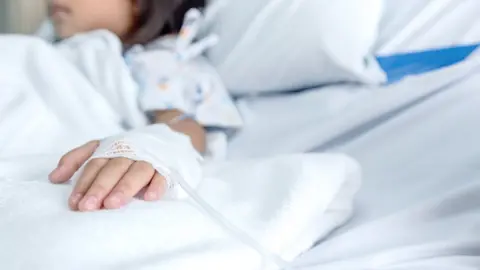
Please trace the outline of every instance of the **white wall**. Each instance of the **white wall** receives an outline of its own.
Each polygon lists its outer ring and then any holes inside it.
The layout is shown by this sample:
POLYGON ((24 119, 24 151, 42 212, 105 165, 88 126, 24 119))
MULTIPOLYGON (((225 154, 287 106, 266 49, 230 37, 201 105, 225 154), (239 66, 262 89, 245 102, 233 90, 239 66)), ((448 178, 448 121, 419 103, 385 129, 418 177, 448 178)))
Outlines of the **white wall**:
POLYGON ((8 27, 8 23, 7 12, 8 14, 7 0, 0 0, 0 33, 4 33, 7 32, 8 27))
POLYGON ((0 0, 0 32, 5 33, 5 32, 14 33, 31 33, 35 31, 47 13, 47 9, 46 0, 0 0))

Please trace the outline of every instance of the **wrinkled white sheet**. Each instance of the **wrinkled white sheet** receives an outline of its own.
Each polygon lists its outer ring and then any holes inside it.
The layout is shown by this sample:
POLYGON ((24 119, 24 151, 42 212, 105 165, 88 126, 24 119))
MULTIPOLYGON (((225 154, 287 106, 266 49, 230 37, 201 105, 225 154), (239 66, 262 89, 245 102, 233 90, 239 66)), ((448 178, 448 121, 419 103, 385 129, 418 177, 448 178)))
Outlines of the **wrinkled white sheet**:
POLYGON ((229 148, 232 159, 304 151, 339 151, 347 153, 359 161, 364 172, 363 182, 357 201, 360 207, 348 224, 297 261, 298 269, 322 269, 328 265, 335 269, 478 269, 480 205, 469 191, 478 189, 480 150, 480 128, 478 124, 480 117, 480 58, 473 54, 468 60, 452 67, 416 77, 412 77, 393 85, 384 87, 332 86, 286 96, 259 98, 246 98, 239 101, 245 118, 246 128, 234 138, 229 148), (382 259, 383 252, 388 252, 389 260, 382 259), (447 199, 447 203, 440 206, 434 204, 447 199), (455 190, 463 190, 450 195, 446 195, 455 190), (448 215, 437 212, 449 211, 448 215), (381 263, 375 265, 377 258, 381 263))
POLYGON ((402 52, 407 52, 452 46, 476 43, 480 43, 480 20, 478 16, 478 10, 480 10, 480 1, 476 0, 384 0, 385 7, 382 22, 381 20, 379 36, 375 48, 376 54, 383 55, 387 55, 402 52))
POLYGON ((446 195, 436 196, 430 196, 434 199, 425 199, 424 203, 398 212, 387 217, 369 222, 343 232, 314 248, 297 261, 295 269, 307 270, 326 269, 358 270, 363 269, 401 270, 456 269, 480 269, 480 209, 480 185, 477 177, 467 177, 468 183, 459 188, 455 188, 446 195))
MULTIPOLYGON (((360 185, 360 169, 357 163, 344 155, 322 154, 285 156, 275 158, 204 164, 202 179, 196 193, 205 203, 199 204, 199 200, 165 201, 154 203, 136 201, 123 210, 80 214, 69 211, 66 203, 72 185, 53 185, 48 182, 47 175, 58 159, 58 154, 88 140, 123 133, 124 127, 140 127, 146 120, 135 104, 135 86, 121 58, 119 42, 110 35, 95 36, 90 43, 76 42, 56 48, 41 41, 25 37, 0 37, 0 86, 4 95, 0 101, 0 267, 8 270, 101 269, 237 269, 241 270, 276 269, 292 260, 346 221, 353 212, 353 197, 360 185)), ((155 152, 170 151, 175 155, 175 147, 163 148, 151 142, 160 140, 165 137, 157 136, 141 149, 155 152)))

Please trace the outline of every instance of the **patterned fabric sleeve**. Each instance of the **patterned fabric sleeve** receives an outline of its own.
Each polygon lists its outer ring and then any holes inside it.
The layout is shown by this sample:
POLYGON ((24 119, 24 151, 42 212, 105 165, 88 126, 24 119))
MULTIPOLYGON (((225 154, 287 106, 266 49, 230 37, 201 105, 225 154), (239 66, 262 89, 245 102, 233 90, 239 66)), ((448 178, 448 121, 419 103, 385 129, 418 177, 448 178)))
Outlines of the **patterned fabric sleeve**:
POLYGON ((126 54, 126 60, 140 89, 140 106, 147 112, 176 109, 182 111, 187 117, 191 117, 206 127, 239 128, 242 124, 242 119, 235 105, 217 72, 202 54, 204 50, 216 43, 216 39, 213 35, 194 43, 194 36, 199 29, 198 25, 200 13, 196 10, 191 10, 186 16, 183 29, 178 36, 171 36, 162 38, 146 47, 135 47, 126 54))

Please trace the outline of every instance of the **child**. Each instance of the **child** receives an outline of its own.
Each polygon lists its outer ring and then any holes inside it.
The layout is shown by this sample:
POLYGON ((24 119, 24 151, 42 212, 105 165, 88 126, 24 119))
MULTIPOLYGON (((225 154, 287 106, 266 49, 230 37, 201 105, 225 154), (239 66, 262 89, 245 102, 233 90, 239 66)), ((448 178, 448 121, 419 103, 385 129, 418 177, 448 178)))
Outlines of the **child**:
MULTIPOLYGON (((63 40, 79 33, 102 29, 109 30, 120 38, 126 50, 133 48, 137 45, 144 46, 155 43, 159 38, 177 34, 181 30, 185 15, 191 8, 203 8, 206 0, 55 0, 51 0, 51 17, 57 37, 63 40)), ((145 191, 143 198, 149 201, 159 200, 166 191, 166 181, 164 177, 154 170, 151 164, 142 161, 136 162, 126 158, 117 158, 109 159, 99 158, 89 161, 78 180, 69 200, 69 205, 73 210, 84 211, 95 211, 103 208, 114 209, 122 207, 141 191, 145 191)), ((189 136, 193 145, 198 152, 203 153, 206 148, 206 131, 202 125, 190 117, 185 117, 183 108, 159 106, 160 110, 149 109, 153 118, 153 122, 166 124, 173 130, 189 136)), ((50 175, 50 180, 54 183, 63 183, 69 180, 91 157, 99 145, 99 141, 93 141, 71 151, 62 158, 58 166, 50 175)), ((163 65, 158 60, 156 65, 163 65)))

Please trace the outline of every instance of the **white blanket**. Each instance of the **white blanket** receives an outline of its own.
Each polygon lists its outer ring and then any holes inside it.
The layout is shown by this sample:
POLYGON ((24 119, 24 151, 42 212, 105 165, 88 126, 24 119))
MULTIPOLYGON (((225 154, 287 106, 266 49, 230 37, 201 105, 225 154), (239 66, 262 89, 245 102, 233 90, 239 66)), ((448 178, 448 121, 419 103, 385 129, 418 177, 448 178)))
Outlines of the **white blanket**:
POLYGON ((207 204, 197 204, 198 200, 166 201, 151 203, 136 201, 123 210, 81 214, 72 212, 67 209, 67 198, 71 189, 70 185, 54 186, 47 181, 47 173, 54 167, 60 153, 93 138, 101 138, 123 132, 126 127, 141 127, 147 122, 136 104, 136 88, 122 60, 118 40, 105 33, 97 32, 86 42, 67 43, 56 48, 41 41, 25 37, 0 37, 0 86, 5 94, 0 101, 0 265, 5 269, 176 269, 278 269, 292 260, 349 218, 352 211, 353 197, 359 186, 360 170, 356 162, 342 155, 308 155, 286 156, 265 160, 253 160, 206 164, 204 168, 204 178, 195 193, 207 204))
POLYGON ((75 50, 75 44, 60 45, 57 49, 36 38, 17 36, 1 36, 0 49, 2 60, 0 64, 0 83, 2 90, 2 97, 0 101, 0 157, 33 154, 60 153, 93 138, 102 138, 123 131, 123 124, 133 127, 147 123, 136 106, 136 88, 126 66, 122 61, 120 44, 111 35, 96 33, 89 41, 82 44, 83 50, 75 50))
MULTIPOLYGON (((248 239, 239 239, 224 229, 222 225, 189 200, 152 203, 136 201, 123 210, 106 212, 80 214, 69 211, 66 202, 71 189, 70 185, 54 186, 47 182, 44 166, 37 167, 32 161, 11 161, 0 164, 3 175, 8 170, 8 178, 0 179, 0 264, 6 269, 167 269, 279 269, 276 265, 265 268, 261 268, 262 256, 251 246, 248 239), (27 253, 29 258, 20 259, 27 253), (28 171, 38 175, 29 175, 28 171)), ((358 171, 355 165, 342 157, 314 155, 309 157, 295 157, 221 164, 206 168, 206 178, 198 190, 198 194, 238 228, 270 254, 288 262, 310 247, 316 241, 344 222, 351 214, 353 195, 358 187, 358 171)))

